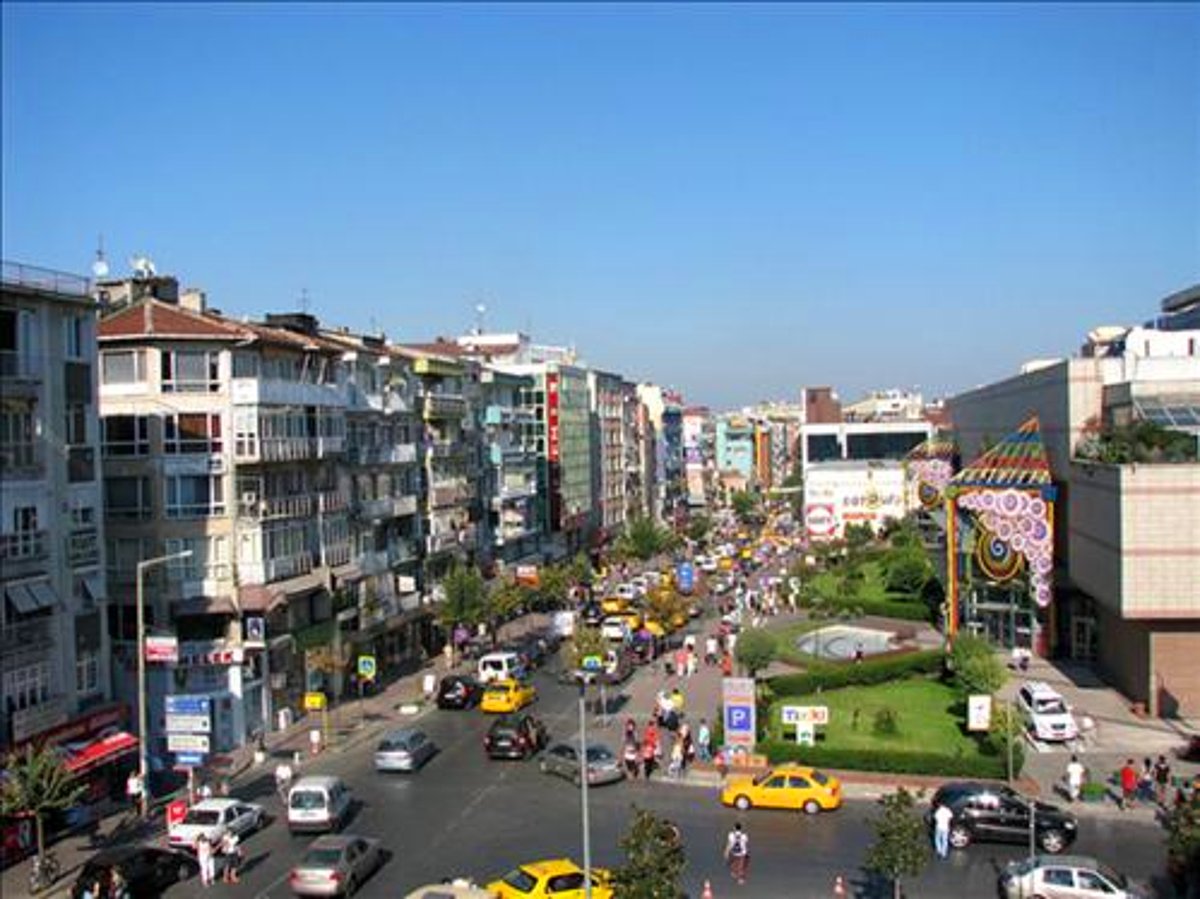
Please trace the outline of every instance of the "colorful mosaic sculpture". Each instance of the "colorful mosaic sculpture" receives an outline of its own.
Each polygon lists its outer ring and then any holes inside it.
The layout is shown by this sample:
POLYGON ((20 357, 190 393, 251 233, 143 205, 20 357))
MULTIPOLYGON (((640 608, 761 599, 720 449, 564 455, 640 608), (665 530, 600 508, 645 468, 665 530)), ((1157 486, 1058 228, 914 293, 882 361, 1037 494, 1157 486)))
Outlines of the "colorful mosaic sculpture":
POLYGON ((953 476, 953 461, 957 452, 956 446, 952 441, 936 438, 930 438, 912 449, 905 458, 904 463, 907 480, 914 485, 916 499, 925 510, 935 509, 943 500, 943 493, 953 476))

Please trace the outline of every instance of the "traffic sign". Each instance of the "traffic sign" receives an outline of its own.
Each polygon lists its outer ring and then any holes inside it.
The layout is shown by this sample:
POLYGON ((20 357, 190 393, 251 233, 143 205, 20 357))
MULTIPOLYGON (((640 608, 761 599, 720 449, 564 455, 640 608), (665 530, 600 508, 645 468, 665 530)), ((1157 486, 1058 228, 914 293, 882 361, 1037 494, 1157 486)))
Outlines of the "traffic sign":
POLYGON ((747 751, 752 750, 756 739, 756 691, 754 678, 728 678, 722 679, 722 687, 726 741, 727 745, 745 747, 747 751))
POLYGON ((360 655, 358 658, 357 668, 359 677, 365 680, 374 681, 377 673, 376 660, 375 656, 371 655, 360 655))
POLYGON ((205 715, 167 714, 165 720, 167 733, 199 733, 206 734, 211 732, 212 728, 211 716, 205 715))
POLYGON ((211 716, 211 697, 204 695, 193 695, 173 694, 165 697, 165 709, 167 714, 196 715, 211 716))
POLYGON ((324 693, 320 692, 308 692, 304 694, 304 708, 308 711, 320 711, 326 709, 326 697, 324 693))
POLYGON ((179 766, 188 767, 201 767, 204 763, 204 754, 192 752, 180 752, 176 754, 176 762, 179 766))
POLYGON ((209 736, 205 734, 175 733, 167 733, 167 747, 169 752, 184 753, 206 753, 210 750, 209 736))
POLYGON ((738 705, 727 705, 725 709, 726 715, 726 734, 743 733, 753 733, 753 707, 738 705))
POLYGON ((582 669, 586 671, 597 671, 601 669, 603 664, 602 658, 598 655, 584 656, 581 662, 582 669))

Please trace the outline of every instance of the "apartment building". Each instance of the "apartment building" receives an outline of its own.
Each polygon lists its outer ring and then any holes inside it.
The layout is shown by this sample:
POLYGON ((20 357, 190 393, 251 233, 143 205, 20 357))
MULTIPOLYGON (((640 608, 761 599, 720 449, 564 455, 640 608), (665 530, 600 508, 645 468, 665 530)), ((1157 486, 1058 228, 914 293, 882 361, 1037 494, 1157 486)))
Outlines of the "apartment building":
MULTIPOLYGON (((1200 330, 1141 328, 1103 328, 1092 331, 1080 357, 1029 363, 1015 376, 954 396, 948 403, 964 461, 975 458, 982 449, 1036 412, 1058 501, 1055 506, 1053 600, 1048 610, 1032 609, 1024 594, 1006 595, 980 583, 965 599, 981 610, 974 617, 987 628, 989 608, 1005 602, 1043 631, 1042 643, 1052 655, 1093 663, 1108 680, 1156 715, 1200 715, 1200 591, 1200 466, 1194 455, 1173 459, 1152 452, 1131 458, 1113 442, 1122 426, 1150 421, 1177 433, 1200 437, 1200 330)), ((964 609, 964 622, 972 622, 970 606, 964 609)))
POLYGON ((590 402, 593 453, 592 464, 592 490, 594 497, 595 526, 598 530, 598 538, 603 542, 621 533, 625 526, 628 511, 626 467, 626 421, 627 407, 623 379, 615 374, 590 369, 587 374, 590 402))
POLYGON ((100 438, 96 384, 96 306, 87 279, 5 261, 0 286, 0 593, 4 597, 0 625, 2 702, 0 706, 0 746, 9 747, 60 730, 111 699, 102 512, 98 462, 100 438))
POLYGON ((484 469, 481 486, 485 509, 485 523, 494 559, 508 568, 521 562, 540 562, 541 521, 538 512, 538 455, 535 447, 537 423, 533 412, 523 399, 534 388, 534 377, 503 372, 484 364, 480 374, 484 406, 484 469))
POLYGON ((626 521, 651 515, 650 501, 655 489, 654 482, 654 429, 646 408, 639 398, 636 384, 624 380, 622 384, 622 394, 624 406, 622 425, 622 441, 624 448, 624 461, 626 476, 626 521))

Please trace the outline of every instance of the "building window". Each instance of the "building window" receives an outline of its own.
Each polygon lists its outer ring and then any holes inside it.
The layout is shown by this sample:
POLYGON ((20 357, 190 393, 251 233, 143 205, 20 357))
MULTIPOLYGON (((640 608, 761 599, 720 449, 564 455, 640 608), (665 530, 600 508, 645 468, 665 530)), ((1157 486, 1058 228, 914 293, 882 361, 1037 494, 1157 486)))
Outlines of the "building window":
POLYGON ((78 360, 86 358, 86 352, 88 345, 88 319, 83 316, 68 316, 63 319, 65 338, 65 346, 64 351, 67 358, 78 360))
POLYGON ((88 442, 87 435, 87 407, 81 403, 73 403, 67 405, 65 412, 65 423, 64 442, 69 446, 86 446, 88 442))
POLYGON ((258 455, 258 422, 257 415, 252 411, 234 411, 233 418, 234 440, 234 452, 237 457, 254 457, 258 455))
POLYGON ((115 415, 101 418, 102 442, 102 452, 105 457, 144 456, 149 454, 148 416, 132 415, 115 415))
POLYGON ((171 581, 217 579, 229 578, 230 574, 228 541, 225 535, 205 538, 191 538, 169 539, 165 541, 165 552, 169 555, 190 550, 193 554, 187 558, 176 558, 167 563, 167 576, 171 581))
POLYGON ((0 464, 5 470, 32 467, 36 462, 34 434, 34 417, 31 408, 8 407, 0 411, 0 464))
POLYGON ((41 661, 4 673, 3 684, 5 699, 9 711, 20 711, 41 705, 50 699, 51 665, 49 661, 41 661))
POLYGON ((191 518, 225 514, 225 509, 222 476, 218 475, 183 475, 166 477, 166 514, 168 518, 191 518))
POLYGON ((218 454, 222 451, 221 428, 221 419, 219 414, 206 414, 201 413, 164 416, 164 452, 171 454, 218 454))
POLYGON ((152 502, 150 494, 149 477, 106 477, 104 481, 106 514, 108 518, 118 520, 144 520, 150 518, 152 513, 152 502))
POLYGON ((232 362, 232 377, 237 378, 257 378, 259 374, 259 358, 257 354, 245 352, 234 352, 232 362))
POLYGON ((127 582, 134 579, 138 562, 145 558, 149 558, 153 553, 153 547, 148 539, 140 538, 110 538, 105 541, 106 545, 106 572, 110 582, 127 582))
POLYGON ((219 354, 215 352, 195 351, 163 351, 161 355, 161 369, 162 391, 167 392, 216 392, 219 388, 219 354))
POLYGON ((100 354, 102 384, 118 384, 141 383, 146 380, 145 350, 126 350, 124 351, 105 351, 100 354))
POLYGON ((76 692, 79 697, 89 697, 100 693, 99 658, 95 652, 87 651, 79 654, 76 660, 76 692))

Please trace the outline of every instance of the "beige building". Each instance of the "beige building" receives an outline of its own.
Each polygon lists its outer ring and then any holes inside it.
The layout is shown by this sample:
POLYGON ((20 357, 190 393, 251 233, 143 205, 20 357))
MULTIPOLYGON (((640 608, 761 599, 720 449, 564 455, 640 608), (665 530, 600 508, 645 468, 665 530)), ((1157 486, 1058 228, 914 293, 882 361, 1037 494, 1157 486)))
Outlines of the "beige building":
POLYGON ((964 461, 976 458, 984 446, 1005 435, 1033 413, 1037 413, 1058 497, 1055 520, 1055 596, 1048 622, 1052 654, 1092 663, 1129 697, 1159 715, 1200 714, 1200 552, 1200 463, 1171 460, 1161 452, 1128 459, 1113 438, 1113 427, 1148 420, 1196 438, 1200 433, 1200 332, 1118 328, 1094 331, 1080 358, 1030 363, 1019 375, 957 396, 948 402, 964 461))

